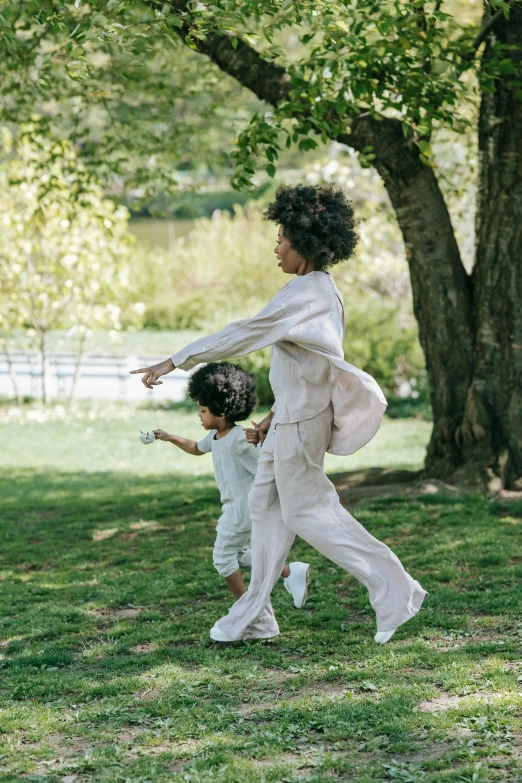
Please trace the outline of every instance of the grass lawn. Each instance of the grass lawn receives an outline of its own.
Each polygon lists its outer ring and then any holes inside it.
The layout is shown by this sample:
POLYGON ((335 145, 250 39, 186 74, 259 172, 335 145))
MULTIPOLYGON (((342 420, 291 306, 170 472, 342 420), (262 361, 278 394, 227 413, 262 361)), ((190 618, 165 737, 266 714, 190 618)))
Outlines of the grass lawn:
MULTIPOLYGON (((390 544, 431 593, 425 607, 385 648, 373 644, 374 623, 366 595, 357 582, 299 541, 291 556, 313 562, 313 591, 305 609, 297 612, 280 584, 272 597, 283 635, 267 643, 219 645, 210 642, 207 629, 229 608, 229 594, 212 567, 213 527, 220 507, 208 457, 191 458, 160 442, 145 448, 136 440, 137 430, 157 426, 191 436, 202 433, 192 411, 138 409, 110 404, 96 410, 81 409, 72 416, 56 405, 46 414, 33 405, 22 412, 23 426, 14 424, 17 412, 1 409, 0 536, 0 782, 69 783, 288 783, 333 781, 427 783, 522 780, 522 629, 520 580, 522 575, 522 504, 496 504, 474 495, 461 500, 433 494, 413 501, 399 496, 364 502, 354 512, 370 531, 390 544)), ((424 422, 387 421, 374 443, 351 459, 331 458, 329 470, 353 469, 367 465, 418 467, 430 429, 424 422)))

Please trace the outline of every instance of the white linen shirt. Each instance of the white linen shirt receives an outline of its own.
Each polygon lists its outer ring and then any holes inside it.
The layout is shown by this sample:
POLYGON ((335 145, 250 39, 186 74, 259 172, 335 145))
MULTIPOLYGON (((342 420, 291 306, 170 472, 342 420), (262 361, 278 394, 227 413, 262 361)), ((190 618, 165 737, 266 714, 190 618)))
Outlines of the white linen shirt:
POLYGON ((343 350, 344 316, 342 298, 329 273, 316 271, 293 279, 281 289, 258 315, 232 323, 217 333, 194 341, 171 357, 175 366, 187 370, 201 363, 242 356, 272 344, 270 379, 275 398, 274 423, 292 423, 310 418, 322 412, 331 402, 334 414, 331 438, 327 451, 334 454, 344 455, 353 453, 367 443, 377 432, 387 405, 383 392, 372 377, 344 360, 343 350))
POLYGON ((210 430, 206 436, 197 444, 198 450, 204 453, 211 452, 217 486, 220 492, 220 496, 223 507, 222 514, 218 521, 217 530, 225 529, 240 532, 251 530, 252 525, 250 516, 248 498, 256 473, 260 450, 246 440, 246 435, 242 428, 236 424, 228 434, 219 439, 215 438, 216 430, 210 430))

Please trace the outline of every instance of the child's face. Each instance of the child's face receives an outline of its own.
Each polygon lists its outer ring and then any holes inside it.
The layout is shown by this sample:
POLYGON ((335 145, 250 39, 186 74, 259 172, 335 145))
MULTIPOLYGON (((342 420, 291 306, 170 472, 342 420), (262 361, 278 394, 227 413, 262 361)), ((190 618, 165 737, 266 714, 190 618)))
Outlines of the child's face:
POLYGON ((304 259, 296 250, 292 248, 289 240, 284 235, 284 227, 280 226, 278 231, 277 244, 274 251, 279 261, 278 265, 286 274, 296 274, 303 263, 304 259))
POLYGON ((203 427, 208 430, 215 429, 219 429, 223 423, 226 417, 220 417, 216 416, 209 411, 208 407, 202 405, 198 403, 199 405, 199 417, 203 427))

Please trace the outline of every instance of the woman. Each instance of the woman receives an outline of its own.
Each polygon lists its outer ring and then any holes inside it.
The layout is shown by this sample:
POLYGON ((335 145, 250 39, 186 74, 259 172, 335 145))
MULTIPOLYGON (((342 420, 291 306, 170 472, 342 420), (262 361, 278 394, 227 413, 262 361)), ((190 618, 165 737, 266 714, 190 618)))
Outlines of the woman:
POLYGON ((280 225, 275 251, 282 271, 295 276, 257 316, 230 324, 218 333, 198 340, 162 363, 132 372, 145 374, 141 381, 149 389, 161 383, 158 378, 178 367, 188 370, 199 363, 238 357, 272 344, 270 380, 276 402, 270 414, 260 425, 263 447, 250 499, 252 522, 252 576, 249 589, 211 629, 211 639, 222 642, 278 636, 279 629, 270 604, 270 593, 280 574, 296 534, 366 585, 377 620, 376 643, 387 643, 399 626, 417 614, 427 593, 406 571, 391 550, 368 533, 341 505, 334 487, 323 472, 324 452, 344 455, 353 453, 367 443, 377 431, 387 404, 381 390, 372 377, 343 360, 344 311, 341 296, 326 269, 352 255, 357 240, 352 207, 342 192, 329 187, 300 186, 279 188, 274 202, 269 205, 264 217, 280 225))

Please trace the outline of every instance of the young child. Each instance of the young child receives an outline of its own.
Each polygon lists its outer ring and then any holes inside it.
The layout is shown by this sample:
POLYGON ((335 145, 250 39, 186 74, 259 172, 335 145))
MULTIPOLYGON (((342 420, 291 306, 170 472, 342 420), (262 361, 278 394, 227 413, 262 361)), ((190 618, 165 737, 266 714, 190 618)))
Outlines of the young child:
MULTIPOLYGON (((227 362, 219 363, 212 362, 201 367, 191 375, 187 393, 200 406, 199 417, 208 434, 198 442, 168 433, 160 429, 154 430, 156 439, 168 441, 195 457, 211 451, 216 481, 220 491, 223 508, 216 528, 217 532, 213 555, 213 563, 219 574, 223 577, 236 601, 247 591, 240 566, 251 567, 250 545, 252 524, 250 516, 248 498, 256 473, 260 449, 248 441, 243 430, 236 422, 244 420, 251 414, 256 404, 255 378, 236 365, 227 362)), ((285 587, 291 594, 296 608, 302 608, 307 598, 311 568, 307 563, 295 562, 284 566, 282 573, 285 587)), ((256 441, 255 430, 249 430, 249 441, 256 441)))

